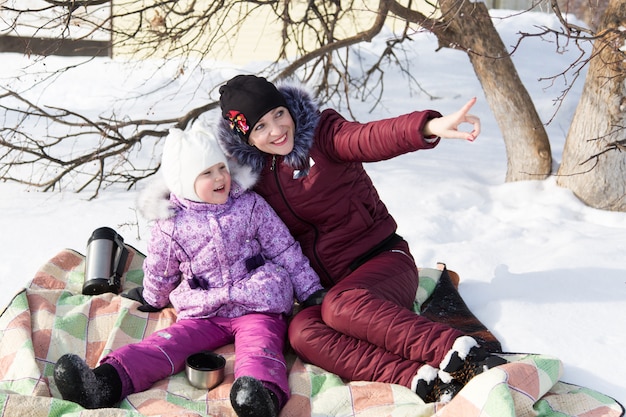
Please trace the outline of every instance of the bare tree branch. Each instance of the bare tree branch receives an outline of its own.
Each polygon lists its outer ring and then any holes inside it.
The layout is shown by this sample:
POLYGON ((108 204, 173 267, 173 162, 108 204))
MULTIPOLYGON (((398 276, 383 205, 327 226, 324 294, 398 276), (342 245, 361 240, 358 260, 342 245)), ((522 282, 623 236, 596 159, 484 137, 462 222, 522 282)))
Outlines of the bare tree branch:
MULTIPOLYGON (((567 21, 561 14, 557 0, 550 0, 550 6, 559 17, 562 27, 558 29, 539 28, 537 33, 521 33, 519 41, 506 56, 488 56, 487 49, 479 52, 471 46, 472 39, 455 25, 458 19, 472 19, 463 12, 481 9, 479 5, 463 1, 379 0, 372 11, 363 10, 363 3, 352 0, 328 0, 301 2, 286 0, 218 0, 210 2, 191 0, 157 0, 149 2, 118 0, 111 6, 108 0, 44 0, 40 8, 23 8, 17 0, 0 5, 6 24, 0 35, 11 33, 18 27, 30 29, 34 38, 50 32, 57 40, 108 39, 113 50, 133 50, 132 59, 167 57, 180 63, 178 76, 173 76, 168 85, 160 85, 149 91, 145 90, 136 100, 153 100, 159 90, 177 84, 185 71, 202 70, 199 66, 212 50, 236 54, 237 39, 242 28, 253 24, 260 13, 279 28, 281 39, 274 61, 262 72, 270 78, 280 80, 294 77, 317 86, 316 94, 323 100, 332 97, 346 107, 353 117, 351 99, 367 100, 373 109, 380 105, 388 67, 399 68, 412 87, 432 98, 418 83, 406 54, 413 32, 427 30, 437 35, 440 48, 455 48, 487 60, 510 58, 524 38, 535 36, 554 39, 557 50, 568 42, 579 48, 580 54, 574 62, 560 73, 541 80, 566 79, 567 87, 557 100, 562 101, 590 59, 583 44, 604 37, 567 21), (359 46, 373 40, 392 18, 405 23, 403 32, 392 35, 379 55, 361 61, 359 46), (33 15, 42 17, 37 25, 24 18, 33 15), (351 34, 344 30, 351 26, 355 28, 351 34), (288 61, 288 56, 298 56, 294 61, 288 61)), ((206 85, 194 92, 202 101, 188 99, 193 104, 168 117, 118 117, 113 109, 96 116, 84 114, 69 105, 54 103, 41 104, 28 98, 30 93, 73 69, 69 66, 41 74, 32 85, 5 91, 0 95, 0 111, 4 116, 0 130, 0 179, 22 182, 48 190, 69 186, 80 191, 95 188, 94 195, 101 189, 115 183, 126 184, 130 187, 143 178, 154 174, 158 168, 157 158, 148 166, 138 166, 131 155, 146 146, 156 147, 171 127, 184 128, 216 107, 214 85, 206 85), (38 125, 41 130, 37 133, 24 129, 25 125, 38 125)))

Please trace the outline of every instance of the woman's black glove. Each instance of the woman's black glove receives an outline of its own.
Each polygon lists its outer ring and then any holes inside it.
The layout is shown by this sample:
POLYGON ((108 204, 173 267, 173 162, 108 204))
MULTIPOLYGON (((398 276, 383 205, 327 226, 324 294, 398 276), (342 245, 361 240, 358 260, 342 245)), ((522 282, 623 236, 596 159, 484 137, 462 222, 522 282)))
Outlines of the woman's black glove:
POLYGON ((135 287, 130 290, 126 293, 120 294, 124 297, 138 302, 142 305, 138 307, 138 311, 147 312, 157 312, 163 309, 154 307, 147 303, 143 297, 143 287, 135 287))
POLYGON ((315 292, 309 296, 306 300, 301 303, 302 308, 305 308, 317 305, 321 305, 324 298, 328 291, 327 289, 322 289, 315 292))

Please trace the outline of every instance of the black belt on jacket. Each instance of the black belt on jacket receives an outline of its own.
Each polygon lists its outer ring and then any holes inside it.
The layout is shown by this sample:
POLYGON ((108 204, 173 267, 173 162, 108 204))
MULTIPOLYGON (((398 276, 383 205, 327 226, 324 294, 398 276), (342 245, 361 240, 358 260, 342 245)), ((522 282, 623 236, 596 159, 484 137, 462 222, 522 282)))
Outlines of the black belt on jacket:
POLYGON ((362 255, 358 257, 350 264, 349 268, 353 271, 355 270, 369 260, 383 252, 387 251, 391 249, 403 240, 403 238, 395 232, 388 237, 368 251, 362 255))

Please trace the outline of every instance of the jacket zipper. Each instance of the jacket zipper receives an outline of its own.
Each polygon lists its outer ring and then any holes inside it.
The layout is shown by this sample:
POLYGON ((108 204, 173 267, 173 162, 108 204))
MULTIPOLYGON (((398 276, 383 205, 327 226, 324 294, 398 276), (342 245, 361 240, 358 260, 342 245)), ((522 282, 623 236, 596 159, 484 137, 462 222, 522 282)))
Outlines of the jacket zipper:
POLYGON ((278 172, 276 169, 276 155, 272 155, 272 161, 270 169, 274 174, 274 178, 279 192, 286 206, 291 213, 295 217, 300 221, 310 226, 314 231, 315 236, 314 240, 313 251, 316 261, 320 268, 326 276, 327 280, 333 285, 336 283, 329 272, 327 271, 318 254, 317 249, 317 243, 319 234, 317 227, 313 224, 305 220, 298 216, 289 203, 284 193, 279 180, 278 172))

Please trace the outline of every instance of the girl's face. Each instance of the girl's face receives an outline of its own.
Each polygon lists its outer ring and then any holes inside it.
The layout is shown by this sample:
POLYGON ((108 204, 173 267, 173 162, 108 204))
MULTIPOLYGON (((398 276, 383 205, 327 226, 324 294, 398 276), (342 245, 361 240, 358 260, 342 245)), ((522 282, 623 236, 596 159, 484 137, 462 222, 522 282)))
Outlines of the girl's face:
POLYGON ((287 155, 293 150, 294 144, 294 140, 295 124, 287 108, 283 106, 272 109, 262 117, 254 126, 249 136, 249 144, 268 154, 281 155, 287 155))
POLYGON ((196 194, 203 202, 213 204, 225 204, 228 198, 231 186, 231 176, 225 164, 221 162, 210 167, 201 173, 196 179, 194 186, 196 194))

